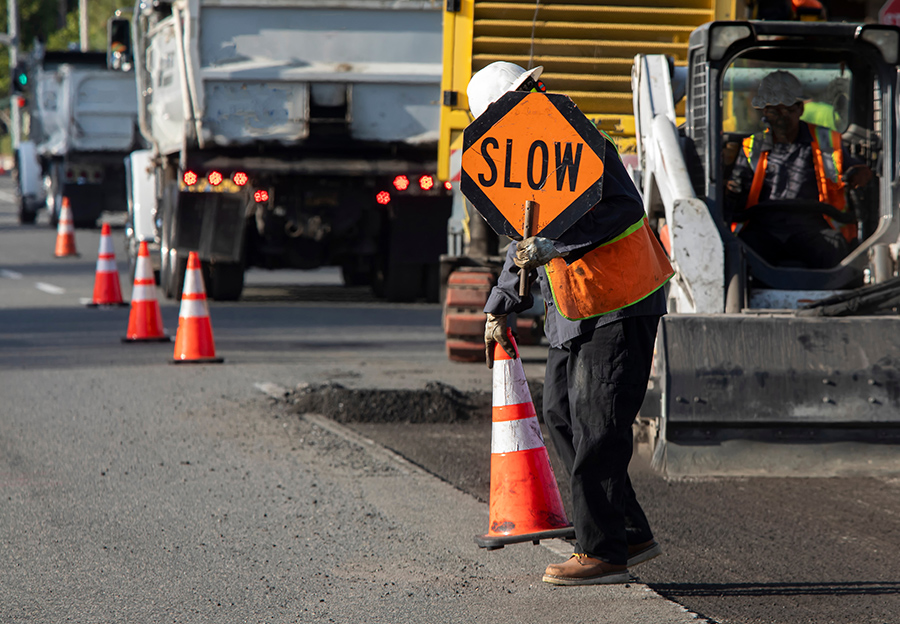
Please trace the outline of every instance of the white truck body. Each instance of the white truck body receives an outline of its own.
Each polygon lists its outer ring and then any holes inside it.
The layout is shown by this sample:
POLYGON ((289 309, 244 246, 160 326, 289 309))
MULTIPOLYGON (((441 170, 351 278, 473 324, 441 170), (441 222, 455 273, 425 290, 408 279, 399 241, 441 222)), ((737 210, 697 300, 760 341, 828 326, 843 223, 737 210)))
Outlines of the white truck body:
POLYGON ((97 52, 45 52, 43 58, 35 61, 34 82, 34 96, 30 100, 31 129, 29 138, 40 161, 46 194, 46 206, 51 212, 51 225, 56 223, 63 196, 68 197, 76 224, 89 225, 94 224, 103 212, 125 212, 124 158, 142 142, 137 127, 137 93, 133 74, 109 70, 106 66, 106 54, 97 52))
POLYGON ((289 143, 308 137, 311 105, 336 106, 348 101, 351 135, 357 139, 379 141, 436 142, 439 117, 438 97, 441 72, 441 26, 437 3, 414 1, 387 2, 380 0, 337 2, 284 1, 251 3, 194 0, 174 3, 172 15, 148 31, 147 66, 153 92, 144 111, 160 153, 169 154, 182 150, 185 130, 195 133, 199 149, 251 144, 259 141, 289 143))
POLYGON ((137 137, 136 115, 137 111, 136 87, 132 75, 89 66, 65 63, 60 65, 42 66, 38 69, 36 81, 36 113, 40 121, 40 135, 36 137, 38 151, 42 157, 63 156, 75 152, 129 152, 137 137))
POLYGON ((133 24, 141 131, 151 146, 158 167, 161 268, 161 278, 166 295, 178 296, 178 268, 189 250, 198 249, 202 261, 213 266, 211 297, 235 299, 241 291, 242 266, 311 268, 331 264, 343 266, 347 278, 371 282, 378 289, 385 281, 404 291, 399 298, 417 298, 416 290, 426 281, 436 283, 438 255, 445 249, 450 192, 435 182, 439 122, 442 41, 441 2, 415 0, 273 0, 258 2, 235 0, 181 0, 154 8, 138 3, 133 24), (398 175, 414 181, 426 175, 429 181, 414 189, 389 188, 398 175), (419 203, 410 222, 398 214, 403 212, 401 194, 419 203), (240 172, 241 188, 217 180, 230 180, 240 172), (416 233, 418 244, 405 240, 403 231, 416 233))

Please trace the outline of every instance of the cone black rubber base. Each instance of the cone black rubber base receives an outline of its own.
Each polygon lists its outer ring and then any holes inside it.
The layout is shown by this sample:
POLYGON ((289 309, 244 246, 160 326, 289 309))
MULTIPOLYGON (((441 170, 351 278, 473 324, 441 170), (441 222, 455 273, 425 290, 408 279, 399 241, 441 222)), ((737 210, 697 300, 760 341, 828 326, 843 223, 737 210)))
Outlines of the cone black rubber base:
POLYGON ((209 358, 186 360, 173 360, 169 362, 172 364, 201 364, 216 363, 220 363, 224 362, 224 358, 217 357, 215 358, 209 358))
POLYGON ((105 308, 126 307, 130 306, 131 303, 125 302, 102 304, 90 302, 85 304, 86 307, 97 308, 105 308))
POLYGON ((137 343, 160 342, 171 342, 171 336, 161 336, 163 337, 149 338, 130 338, 124 337, 121 339, 123 343, 137 343))
POLYGON ((509 544, 532 541, 536 546, 543 539, 552 539, 556 538, 560 539, 575 538, 575 532, 574 527, 571 526, 558 529, 547 530, 534 533, 515 535, 485 535, 475 536, 474 540, 479 547, 491 550, 499 549, 509 544))

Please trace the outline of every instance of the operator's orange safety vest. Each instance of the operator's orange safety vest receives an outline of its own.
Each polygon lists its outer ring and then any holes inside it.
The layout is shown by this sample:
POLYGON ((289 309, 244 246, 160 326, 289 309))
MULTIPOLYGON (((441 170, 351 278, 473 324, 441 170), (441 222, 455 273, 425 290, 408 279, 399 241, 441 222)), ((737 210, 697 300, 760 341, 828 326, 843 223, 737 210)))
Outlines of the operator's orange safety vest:
MULTIPOLYGON (((812 137, 813 160, 817 183, 819 201, 833 206, 841 211, 846 211, 845 186, 841 178, 843 171, 843 154, 841 148, 841 136, 837 131, 807 123, 812 137)), ((757 204, 764 180, 767 166, 768 150, 763 150, 763 140, 757 140, 770 131, 766 129, 763 133, 757 133, 746 138, 743 142, 743 151, 754 173, 746 208, 757 204)), ((851 241, 857 237, 857 227, 854 223, 841 226, 835 224, 826 216, 829 225, 840 231, 846 240, 851 241)))
POLYGON ((663 249, 652 231, 646 216, 614 239, 597 247, 569 265, 561 258, 554 258, 544 266, 552 292, 553 299, 561 315, 570 320, 580 320, 605 314, 625 307, 645 298, 660 288, 673 276, 674 272, 663 249))

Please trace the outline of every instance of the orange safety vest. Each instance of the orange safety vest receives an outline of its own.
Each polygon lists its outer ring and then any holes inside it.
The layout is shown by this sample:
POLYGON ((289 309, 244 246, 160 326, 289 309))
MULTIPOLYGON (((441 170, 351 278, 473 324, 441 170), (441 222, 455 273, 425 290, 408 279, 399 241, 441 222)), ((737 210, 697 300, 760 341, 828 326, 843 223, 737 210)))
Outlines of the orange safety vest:
MULTIPOLYGON (((837 131, 807 123, 812 139, 813 161, 817 184, 819 201, 833 206, 841 211, 846 211, 845 186, 841 178, 843 171, 843 154, 841 148, 841 136, 837 131)), ((743 151, 754 174, 747 202, 746 209, 758 203, 766 172, 768 152, 763 150, 762 141, 756 141, 757 137, 769 132, 768 128, 764 132, 749 136, 743 142, 743 151)), ((857 226, 853 224, 838 226, 825 216, 830 226, 839 230, 848 242, 854 240, 857 235, 857 226)))
POLYGON ((550 285, 553 299, 561 315, 570 320, 581 320, 602 315, 628 306, 645 298, 660 288, 674 275, 674 271, 657 239, 653 233, 646 216, 614 239, 597 247, 569 265, 561 258, 554 258, 544 266, 550 285))

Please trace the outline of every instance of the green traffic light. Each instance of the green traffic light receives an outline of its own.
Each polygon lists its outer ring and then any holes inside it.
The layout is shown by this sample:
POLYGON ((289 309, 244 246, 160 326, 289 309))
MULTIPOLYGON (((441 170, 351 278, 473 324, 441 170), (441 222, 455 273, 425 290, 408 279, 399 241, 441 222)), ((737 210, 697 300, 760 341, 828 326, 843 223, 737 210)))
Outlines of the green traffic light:
POLYGON ((27 75, 23 73, 18 76, 18 80, 19 84, 23 86, 27 85, 28 80, 27 75))

